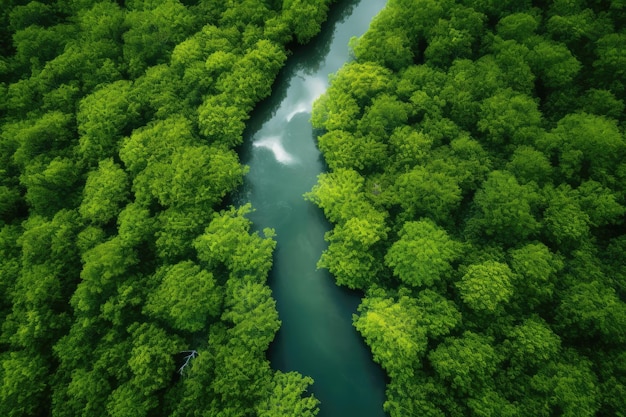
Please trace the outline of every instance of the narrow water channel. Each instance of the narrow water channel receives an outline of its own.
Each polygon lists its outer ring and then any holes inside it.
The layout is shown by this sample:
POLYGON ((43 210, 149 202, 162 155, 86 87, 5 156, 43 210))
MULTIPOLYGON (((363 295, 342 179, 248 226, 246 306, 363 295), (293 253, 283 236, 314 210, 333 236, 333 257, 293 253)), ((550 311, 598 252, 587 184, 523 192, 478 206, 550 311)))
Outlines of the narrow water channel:
POLYGON ((312 102, 327 89, 329 74, 334 73, 350 58, 348 42, 352 36, 360 36, 366 31, 372 18, 384 7, 386 0, 348 0, 335 3, 321 34, 308 45, 293 54, 277 80, 271 97, 261 103, 249 122, 241 155, 242 162, 251 167, 236 203, 251 202, 256 211, 249 216, 258 230, 269 226, 277 231, 277 246, 270 281, 282 324, 281 328, 270 349, 270 360, 274 368, 285 371, 298 371, 315 379, 310 391, 321 401, 319 417, 385 417, 383 410, 385 376, 379 366, 374 363, 367 347, 352 325, 352 314, 356 312, 361 295, 336 286, 326 270, 316 270, 316 263, 325 247, 324 234, 330 227, 320 210, 303 199, 303 194, 311 189, 325 166, 316 144, 310 121, 312 102))

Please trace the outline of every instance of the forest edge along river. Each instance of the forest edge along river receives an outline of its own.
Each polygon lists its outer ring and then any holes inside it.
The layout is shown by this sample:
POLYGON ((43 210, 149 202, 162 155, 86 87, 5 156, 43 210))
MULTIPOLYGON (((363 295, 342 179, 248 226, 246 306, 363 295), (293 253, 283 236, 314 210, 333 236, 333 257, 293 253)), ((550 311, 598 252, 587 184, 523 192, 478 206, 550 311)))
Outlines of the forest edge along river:
POLYGON ((276 231, 277 247, 274 256, 274 265, 269 279, 282 325, 268 353, 273 368, 283 371, 297 371, 315 380, 310 390, 321 402, 319 417, 374 417, 385 416, 382 406, 384 401, 385 375, 379 366, 373 362, 371 353, 361 337, 352 325, 352 317, 361 299, 361 294, 336 286, 332 276, 325 270, 316 269, 316 264, 326 245, 324 235, 330 227, 321 210, 303 198, 303 194, 311 190, 319 175, 326 168, 318 148, 310 121, 312 104, 327 88, 329 75, 334 73, 350 59, 348 44, 351 37, 363 35, 371 20, 385 6, 386 0, 339 1, 333 5, 320 34, 307 45, 295 51, 275 81, 271 97, 260 103, 248 123, 241 152, 242 162, 250 168, 235 202, 240 205, 250 202, 255 210, 249 216, 257 230, 269 227, 276 231))

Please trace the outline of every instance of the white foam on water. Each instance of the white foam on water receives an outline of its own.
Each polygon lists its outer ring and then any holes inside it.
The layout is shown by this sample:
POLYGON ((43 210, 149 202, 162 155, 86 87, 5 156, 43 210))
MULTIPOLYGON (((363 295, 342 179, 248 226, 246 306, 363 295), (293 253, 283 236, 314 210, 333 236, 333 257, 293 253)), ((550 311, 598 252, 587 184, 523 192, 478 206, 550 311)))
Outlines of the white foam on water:
POLYGON ((299 102, 295 107, 295 109, 290 112, 286 117, 287 122, 291 121, 292 118, 296 115, 301 113, 310 112, 310 108, 312 107, 305 102, 299 102))
POLYGON ((280 136, 268 136, 270 137, 265 137, 258 140, 253 143, 253 147, 259 147, 264 148, 270 150, 273 154, 275 158, 279 163, 287 165, 292 164, 296 162, 295 158, 284 149, 280 136))
POLYGON ((287 114, 286 121, 290 122, 295 115, 302 113, 311 113, 313 104, 314 101, 325 92, 327 88, 325 79, 318 77, 309 77, 304 78, 302 87, 305 91, 305 98, 297 103, 292 108, 293 110, 287 114))

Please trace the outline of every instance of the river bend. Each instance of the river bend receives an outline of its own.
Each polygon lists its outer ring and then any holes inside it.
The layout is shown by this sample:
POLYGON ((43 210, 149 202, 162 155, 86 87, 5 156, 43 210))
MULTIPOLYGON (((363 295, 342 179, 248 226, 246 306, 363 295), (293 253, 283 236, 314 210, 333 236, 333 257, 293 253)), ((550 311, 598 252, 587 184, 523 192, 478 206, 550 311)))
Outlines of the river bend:
POLYGON ((348 41, 353 36, 360 36, 366 31, 372 18, 384 7, 385 0, 339 1, 334 5, 320 35, 308 45, 299 49, 288 60, 275 83, 271 97, 259 104, 248 124, 241 152, 242 162, 251 167, 237 198, 236 204, 251 202, 255 210, 250 216, 257 231, 269 226, 276 231, 277 246, 274 256, 274 264, 269 281, 273 291, 282 325, 268 355, 273 367, 283 371, 298 371, 313 378, 315 382, 310 390, 321 401, 319 417, 383 417, 385 377, 379 366, 373 362, 370 351, 352 325, 352 316, 360 301, 360 294, 336 286, 326 270, 316 270, 316 263, 326 246, 324 235, 330 227, 319 209, 303 199, 303 194, 311 189, 325 166, 316 144, 310 120, 312 104, 327 88, 329 75, 335 72, 350 59, 348 41))

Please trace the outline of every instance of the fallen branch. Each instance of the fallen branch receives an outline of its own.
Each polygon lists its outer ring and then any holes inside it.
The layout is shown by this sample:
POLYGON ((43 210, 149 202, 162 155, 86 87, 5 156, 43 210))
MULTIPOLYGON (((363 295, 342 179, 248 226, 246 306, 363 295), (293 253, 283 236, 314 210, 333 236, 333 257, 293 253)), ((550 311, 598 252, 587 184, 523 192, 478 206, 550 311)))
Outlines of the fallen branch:
POLYGON ((192 350, 188 351, 184 351, 178 352, 182 354, 187 354, 184 358, 185 361, 182 366, 178 369, 177 373, 181 375, 182 377, 185 367, 190 363, 191 359, 192 359, 198 356, 198 352, 195 350, 192 350))

